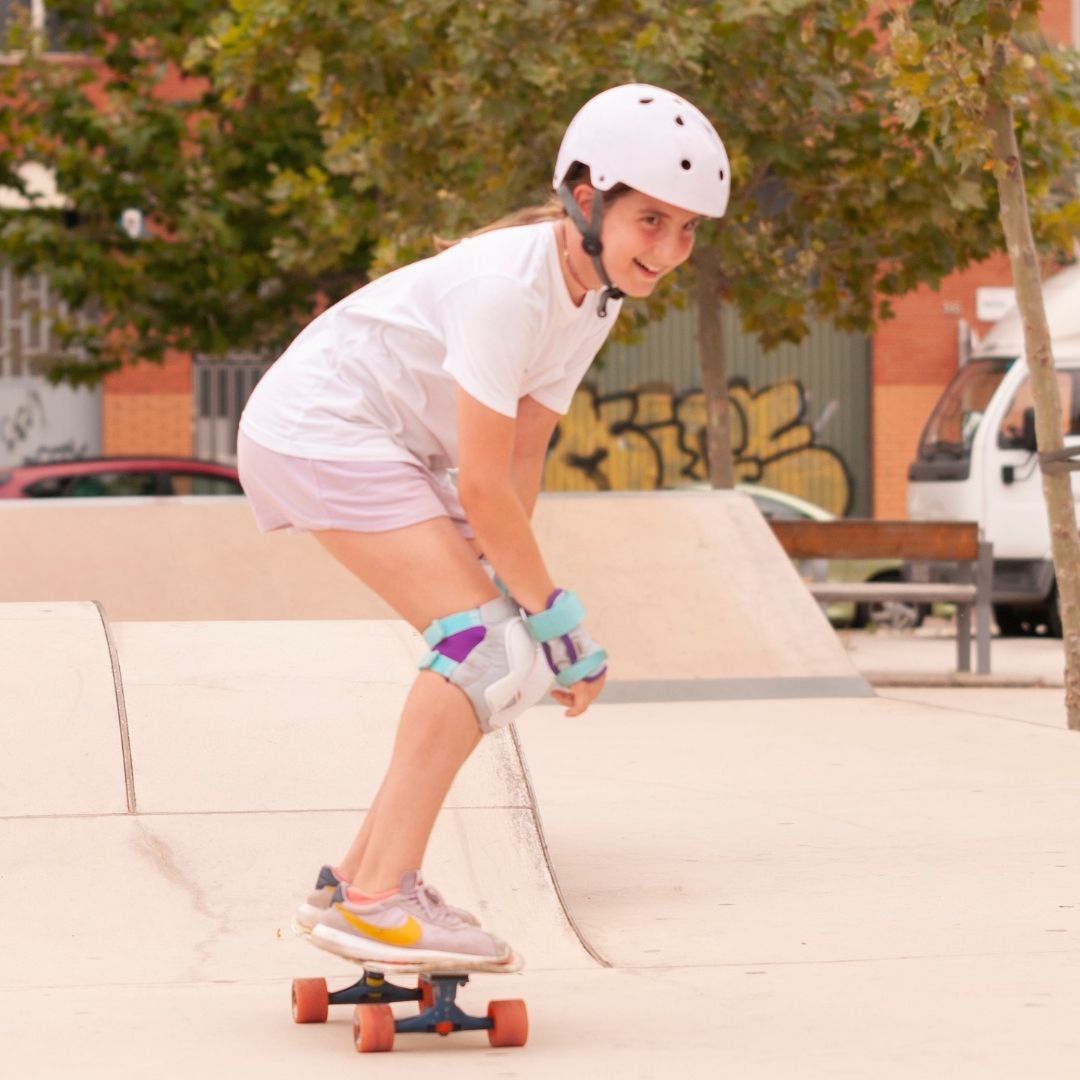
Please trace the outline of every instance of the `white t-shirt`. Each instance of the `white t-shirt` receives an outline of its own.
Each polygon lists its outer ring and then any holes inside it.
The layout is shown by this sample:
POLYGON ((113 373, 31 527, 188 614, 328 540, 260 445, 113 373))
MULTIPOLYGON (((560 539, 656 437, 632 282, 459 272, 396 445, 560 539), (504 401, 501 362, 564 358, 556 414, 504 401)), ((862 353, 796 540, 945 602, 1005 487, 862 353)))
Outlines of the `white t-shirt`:
POLYGON ((458 457, 455 385, 498 413, 514 418, 520 398, 528 395, 558 414, 567 412, 576 389, 615 322, 621 303, 610 302, 606 319, 597 316, 597 294, 589 293, 579 307, 573 304, 561 272, 557 232, 553 221, 489 232, 379 278, 340 301, 307 326, 258 383, 243 413, 240 428, 248 437, 267 448, 287 455, 323 460, 414 461, 436 472, 456 466, 458 457))

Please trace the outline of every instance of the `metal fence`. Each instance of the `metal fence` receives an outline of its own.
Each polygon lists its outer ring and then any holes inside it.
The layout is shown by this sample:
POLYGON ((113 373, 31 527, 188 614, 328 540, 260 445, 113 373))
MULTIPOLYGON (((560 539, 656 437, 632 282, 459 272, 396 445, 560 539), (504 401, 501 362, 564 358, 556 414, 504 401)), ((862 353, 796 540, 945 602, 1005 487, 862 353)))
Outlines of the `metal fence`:
POLYGON ((34 374, 35 362, 56 352, 58 344, 55 340, 52 323, 55 317, 65 319, 71 316, 67 306, 51 292, 46 274, 36 274, 20 277, 8 266, 0 264, 0 376, 11 377, 34 374))
POLYGON ((225 358, 196 356, 193 364, 194 432, 194 452, 198 457, 231 464, 236 462, 237 429, 241 413, 256 384, 272 363, 264 356, 251 353, 234 353, 225 358))
POLYGON ((44 374, 49 361, 63 352, 53 328, 53 319, 88 321, 87 315, 72 316, 66 305, 55 296, 44 273, 19 277, 9 266, 0 265, 0 468, 94 455, 101 452, 101 388, 77 388, 49 383, 44 374))
MULTIPOLYGON (((802 343, 765 351, 739 327, 736 312, 725 310, 724 345, 731 382, 733 441, 737 479, 787 491, 835 512, 869 516, 871 511, 870 342, 864 335, 842 333, 817 324, 802 343)), ((673 311, 647 329, 642 342, 632 345, 610 344, 597 359, 561 428, 544 477, 548 490, 642 489, 676 487, 706 482, 708 472, 704 454, 705 403, 700 389, 695 310, 673 311)))

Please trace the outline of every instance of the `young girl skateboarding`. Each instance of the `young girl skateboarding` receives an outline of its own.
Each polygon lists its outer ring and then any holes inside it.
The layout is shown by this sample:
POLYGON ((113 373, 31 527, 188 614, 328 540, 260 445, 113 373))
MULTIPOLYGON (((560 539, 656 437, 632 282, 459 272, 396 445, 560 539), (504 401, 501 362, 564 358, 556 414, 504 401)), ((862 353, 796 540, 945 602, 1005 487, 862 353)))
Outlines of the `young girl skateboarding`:
POLYGON ((433 256, 377 279, 324 312, 300 334, 257 386, 241 418, 238 454, 242 482, 261 530, 292 527, 310 531, 329 552, 421 633, 429 647, 404 706, 388 771, 355 841, 335 867, 325 866, 294 922, 317 945, 351 959, 498 965, 514 960, 509 946, 423 881, 419 870, 436 818, 458 770, 485 734, 506 724, 550 691, 572 717, 582 714, 602 690, 607 656, 582 625, 586 613, 576 594, 551 579, 530 526, 550 437, 618 315, 623 296, 643 297, 690 255, 699 218, 723 216, 731 183, 723 144, 709 121, 688 101, 655 86, 636 84, 611 88, 584 104, 564 135, 553 178, 557 200, 509 218, 433 256))

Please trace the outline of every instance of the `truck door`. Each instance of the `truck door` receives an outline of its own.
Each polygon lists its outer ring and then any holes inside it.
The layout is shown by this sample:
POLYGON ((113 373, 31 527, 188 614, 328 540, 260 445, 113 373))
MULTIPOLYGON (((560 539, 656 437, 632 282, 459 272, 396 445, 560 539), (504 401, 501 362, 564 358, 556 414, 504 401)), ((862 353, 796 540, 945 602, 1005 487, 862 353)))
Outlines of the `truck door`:
MULTIPOLYGON (((1023 448, 1024 412, 1034 407, 1030 384, 1026 375, 1005 410, 995 431, 988 431, 987 464, 985 479, 986 535, 993 537, 995 560, 1043 560, 1049 557, 1050 544, 1040 469, 1035 455, 1023 448)), ((1080 445, 1080 369, 1062 369, 1057 372, 1062 406, 1062 433, 1067 446, 1080 445)), ((1080 500, 1080 473, 1072 476, 1074 499, 1080 500)))

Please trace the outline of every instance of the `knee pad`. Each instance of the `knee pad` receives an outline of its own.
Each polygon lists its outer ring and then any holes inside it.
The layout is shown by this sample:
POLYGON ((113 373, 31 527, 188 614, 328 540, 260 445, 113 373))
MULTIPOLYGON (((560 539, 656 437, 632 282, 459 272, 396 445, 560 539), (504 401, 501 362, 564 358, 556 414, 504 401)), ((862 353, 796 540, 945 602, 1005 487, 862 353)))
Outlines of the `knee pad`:
POLYGON ((513 721, 520 714, 543 698, 554 679, 543 652, 526 625, 516 604, 503 595, 474 609, 435 620, 423 633, 430 650, 420 662, 420 668, 438 673, 465 692, 473 706, 481 731, 486 734, 513 721))

